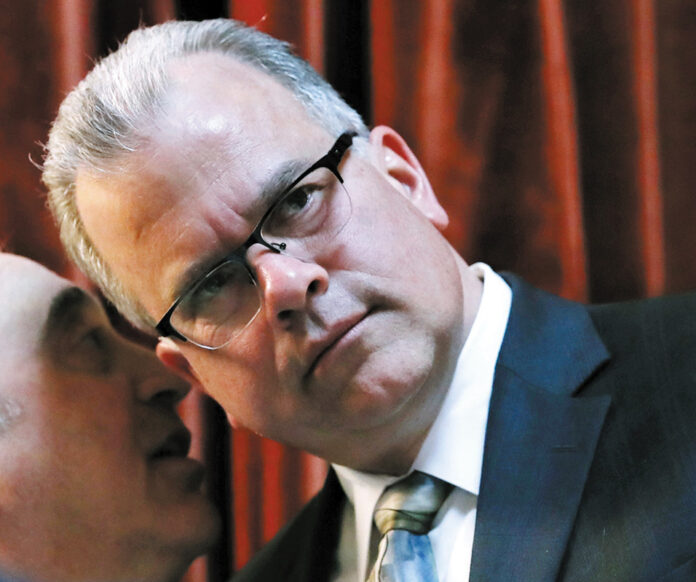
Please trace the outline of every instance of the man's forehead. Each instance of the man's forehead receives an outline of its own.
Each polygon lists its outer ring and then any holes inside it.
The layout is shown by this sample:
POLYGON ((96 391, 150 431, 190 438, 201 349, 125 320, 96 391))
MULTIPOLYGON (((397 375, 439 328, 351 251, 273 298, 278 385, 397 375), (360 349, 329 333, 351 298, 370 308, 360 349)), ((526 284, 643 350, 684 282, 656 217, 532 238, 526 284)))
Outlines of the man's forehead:
POLYGON ((27 258, 7 253, 0 253, 0 299, 8 309, 1 310, 5 312, 24 311, 34 309, 40 305, 48 305, 51 296, 70 283, 43 266, 27 258))
MULTIPOLYGON (((71 283, 42 266, 28 259, 3 253, 0 256, 0 303, 3 307, 0 311, 0 334, 2 334, 4 348, 7 352, 12 351, 13 346, 20 350, 30 350, 39 347, 54 301, 67 290, 75 288, 71 283)), ((85 291, 78 291, 85 296, 85 291)))
POLYGON ((239 143, 242 148, 252 134, 258 137, 258 142, 276 141, 284 135, 296 135, 296 131, 307 124, 318 125, 310 116, 295 94, 274 77, 248 64, 219 53, 198 53, 173 60, 169 65, 170 83, 161 118, 157 124, 157 131, 166 130, 167 124, 176 131, 188 133, 194 137, 203 132, 209 137, 218 134, 229 140, 231 134, 239 133, 239 143))
MULTIPOLYGON (((276 95, 283 99, 293 98, 293 93, 269 74, 249 64, 230 56, 212 52, 201 52, 173 59, 167 67, 171 81, 168 94, 184 98, 188 96, 213 100, 223 93, 228 97, 237 94, 242 99, 251 93, 264 92, 270 99, 276 95)), ((263 108, 264 104, 256 101, 254 109, 263 108)))

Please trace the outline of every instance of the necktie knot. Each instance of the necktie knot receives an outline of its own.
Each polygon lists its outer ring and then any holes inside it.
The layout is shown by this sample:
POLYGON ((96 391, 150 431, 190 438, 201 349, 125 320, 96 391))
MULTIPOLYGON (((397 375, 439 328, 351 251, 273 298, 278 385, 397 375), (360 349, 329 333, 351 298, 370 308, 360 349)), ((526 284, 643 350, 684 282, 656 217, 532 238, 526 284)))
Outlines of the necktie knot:
POLYGON ((395 529, 404 530, 420 535, 426 534, 431 530, 434 519, 440 507, 452 489, 452 485, 432 476, 417 471, 386 488, 377 503, 374 515, 374 521, 381 535, 395 529))

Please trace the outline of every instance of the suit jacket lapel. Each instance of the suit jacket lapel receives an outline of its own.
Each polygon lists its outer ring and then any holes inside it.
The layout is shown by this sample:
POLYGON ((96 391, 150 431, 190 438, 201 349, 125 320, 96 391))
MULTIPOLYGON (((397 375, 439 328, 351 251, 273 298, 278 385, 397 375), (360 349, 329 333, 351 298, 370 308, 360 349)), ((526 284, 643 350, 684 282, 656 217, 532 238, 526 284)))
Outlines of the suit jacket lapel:
POLYGON ((309 514, 305 515, 306 527, 302 528, 302 538, 294 548, 295 554, 291 556, 281 558, 294 565, 291 570, 282 580, 289 582, 329 582, 334 570, 344 504, 346 499, 334 470, 330 468, 322 489, 312 503, 309 514))
POLYGON ((535 290, 512 276, 507 280, 514 292, 511 313, 496 369, 488 421, 470 577, 471 581, 495 580, 540 581, 555 580, 573 524, 597 441, 609 404, 609 397, 579 398, 571 397, 597 368, 608 359, 607 351, 597 334, 584 307, 535 290))

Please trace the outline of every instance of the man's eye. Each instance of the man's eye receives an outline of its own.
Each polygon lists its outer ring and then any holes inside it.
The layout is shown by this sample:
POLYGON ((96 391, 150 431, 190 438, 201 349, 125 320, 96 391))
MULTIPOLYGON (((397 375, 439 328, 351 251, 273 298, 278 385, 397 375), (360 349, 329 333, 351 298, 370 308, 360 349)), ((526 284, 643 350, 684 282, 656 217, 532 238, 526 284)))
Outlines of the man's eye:
POLYGON ((317 188, 316 186, 310 185, 305 185, 294 190, 286 196, 279 206, 276 211, 280 215, 292 215, 306 208, 311 203, 312 197, 317 188))
POLYGON ((202 300, 218 294, 223 287, 229 282, 229 273, 223 272, 218 272, 207 279, 196 291, 197 298, 202 300))
POLYGON ((240 278, 240 269, 232 267, 223 268, 209 276, 195 291, 195 297, 197 301, 205 302, 219 295, 224 289, 235 286, 240 278))
POLYGON ((83 335, 79 342, 80 346, 97 349, 103 349, 104 345, 104 339, 101 331, 97 328, 90 330, 87 334, 83 335))
POLYGON ((89 372, 94 372, 107 373, 111 367, 109 341, 103 329, 97 327, 87 331, 72 346, 67 353, 67 357, 66 364, 72 367, 89 372))
POLYGON ((309 183, 296 188, 281 200, 267 220, 264 226, 265 233, 271 235, 285 233, 287 229, 301 227, 312 219, 322 205, 323 193, 323 186, 317 183, 309 183))
POLYGON ((243 267, 236 263, 227 263, 211 274, 194 289, 181 305, 179 315, 191 320, 196 318, 209 316, 210 312, 220 309, 223 304, 227 310, 235 305, 235 297, 240 293, 240 289, 253 283, 243 267))

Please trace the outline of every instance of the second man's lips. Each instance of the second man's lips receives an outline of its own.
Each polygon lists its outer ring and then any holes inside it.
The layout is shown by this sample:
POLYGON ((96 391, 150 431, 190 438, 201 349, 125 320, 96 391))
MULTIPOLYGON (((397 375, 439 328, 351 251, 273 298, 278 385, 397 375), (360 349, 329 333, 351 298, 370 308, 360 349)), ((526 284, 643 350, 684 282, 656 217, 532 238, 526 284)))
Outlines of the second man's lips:
POLYGON ((179 425, 164 436, 162 440, 153 448, 148 456, 149 460, 160 459, 170 457, 179 457, 183 458, 188 456, 191 443, 191 433, 183 425, 179 425))

